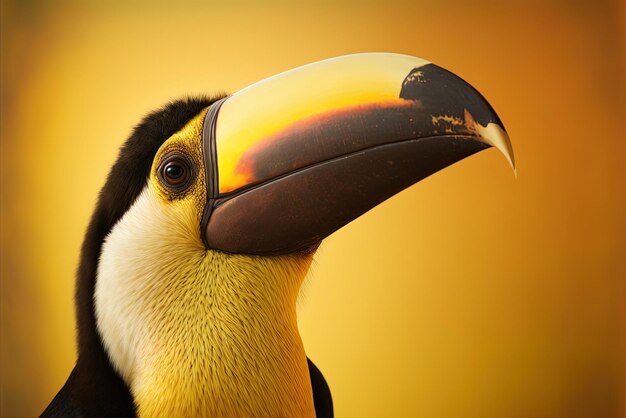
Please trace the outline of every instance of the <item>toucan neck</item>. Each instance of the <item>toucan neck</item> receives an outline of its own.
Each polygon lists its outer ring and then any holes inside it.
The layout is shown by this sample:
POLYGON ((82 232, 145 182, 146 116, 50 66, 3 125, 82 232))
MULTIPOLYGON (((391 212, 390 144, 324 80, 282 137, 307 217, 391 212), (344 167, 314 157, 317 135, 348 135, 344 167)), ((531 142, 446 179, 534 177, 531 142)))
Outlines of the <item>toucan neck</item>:
POLYGON ((175 208, 155 206, 147 190, 112 230, 102 248, 95 291, 95 300, 98 329, 112 364, 129 386, 140 417, 165 416, 251 416, 265 410, 269 416, 315 416, 306 358, 297 327, 296 302, 300 286, 311 263, 312 255, 301 255, 267 257, 232 255, 205 249, 202 241, 189 239, 197 235, 197 220, 187 218, 175 208), (152 222, 144 222, 147 215, 152 222))
POLYGON ((306 357, 297 328, 296 302, 300 287, 312 260, 312 254, 266 257, 233 255, 206 249, 198 236, 199 219, 189 213, 187 206, 161 204, 155 201, 152 190, 147 188, 118 224, 112 230, 102 248, 95 291, 95 301, 98 330, 112 364, 129 386, 141 417, 166 416, 257 416, 259 411, 266 411, 269 416, 315 416, 306 357))

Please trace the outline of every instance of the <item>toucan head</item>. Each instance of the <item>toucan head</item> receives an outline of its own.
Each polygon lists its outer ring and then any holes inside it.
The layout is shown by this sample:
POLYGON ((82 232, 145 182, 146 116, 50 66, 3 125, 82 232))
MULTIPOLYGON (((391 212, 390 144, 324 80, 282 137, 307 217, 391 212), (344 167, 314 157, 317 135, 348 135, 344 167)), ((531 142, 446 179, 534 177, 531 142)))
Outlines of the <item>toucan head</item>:
MULTIPOLYGON (((422 59, 396 54, 373 53, 352 55, 318 62, 271 77, 212 103, 161 144, 153 156, 147 184, 108 235, 101 251, 95 295, 99 330, 112 362, 128 384, 147 378, 137 374, 160 368, 137 368, 137 361, 149 362, 152 356, 162 356, 154 364, 172 364, 180 348, 165 355, 156 348, 169 345, 162 336, 177 326, 185 326, 189 335, 211 339, 202 347, 221 347, 255 335, 254 326, 263 328, 264 335, 286 338, 281 330, 272 331, 274 320, 260 321, 268 309, 296 327, 294 309, 300 283, 321 240, 385 200, 422 179, 470 155, 493 146, 500 150, 514 167, 513 150, 501 121, 481 94, 457 76, 422 59), (207 331, 207 324, 226 324, 222 332, 207 331), (145 333, 153 335, 146 343, 145 333)), ((266 378, 286 378, 279 371, 266 378)), ((238 349, 248 350, 249 340, 238 349)))

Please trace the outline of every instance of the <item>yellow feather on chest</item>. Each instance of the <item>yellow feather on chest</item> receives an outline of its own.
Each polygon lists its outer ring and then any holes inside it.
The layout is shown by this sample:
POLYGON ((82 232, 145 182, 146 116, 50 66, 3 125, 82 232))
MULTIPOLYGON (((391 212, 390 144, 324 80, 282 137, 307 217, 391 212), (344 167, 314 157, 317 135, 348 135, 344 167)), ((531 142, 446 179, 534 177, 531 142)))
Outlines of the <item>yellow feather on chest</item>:
POLYGON ((300 256, 260 257, 225 254, 205 249, 197 234, 198 220, 190 205, 163 205, 149 185, 107 238, 103 248, 95 294, 98 328, 113 364, 130 386, 140 417, 306 417, 315 415, 306 358, 297 328, 295 305, 299 289, 312 258, 300 256))

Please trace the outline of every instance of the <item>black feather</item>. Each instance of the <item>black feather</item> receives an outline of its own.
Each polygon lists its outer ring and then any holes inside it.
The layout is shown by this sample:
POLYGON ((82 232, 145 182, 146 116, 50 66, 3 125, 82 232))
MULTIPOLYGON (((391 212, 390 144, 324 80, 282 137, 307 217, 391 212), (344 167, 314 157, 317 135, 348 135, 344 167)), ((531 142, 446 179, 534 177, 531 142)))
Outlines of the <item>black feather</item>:
POLYGON ((111 365, 96 328, 95 310, 93 297, 99 256, 104 239, 115 224, 130 207, 146 184, 154 156, 163 142, 180 129, 191 119, 220 97, 201 97, 175 101, 148 115, 134 130, 123 146, 102 190, 83 243, 80 264, 78 269, 75 298, 78 333, 78 357, 77 362, 65 385, 43 413, 41 417, 136 417, 135 407, 128 387, 111 365))
POLYGON ((320 371, 311 360, 307 357, 309 372, 312 386, 314 402, 314 406, 317 418, 333 418, 334 416, 333 406, 331 393, 328 385, 324 377, 320 371))

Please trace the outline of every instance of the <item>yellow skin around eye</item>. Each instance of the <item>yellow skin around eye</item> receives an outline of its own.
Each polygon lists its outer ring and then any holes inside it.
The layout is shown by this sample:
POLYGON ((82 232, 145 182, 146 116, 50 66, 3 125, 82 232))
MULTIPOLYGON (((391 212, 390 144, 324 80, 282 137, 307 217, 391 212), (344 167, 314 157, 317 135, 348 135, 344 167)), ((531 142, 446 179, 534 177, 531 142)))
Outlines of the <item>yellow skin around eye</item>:
POLYGON ((158 196, 165 202, 174 199, 182 200, 198 208, 200 215, 206 202, 206 180, 204 174, 204 167, 202 151, 202 129, 204 117, 206 113, 206 109, 191 120, 179 131, 170 137, 159 149, 153 162, 149 182, 158 192, 158 196), (172 152, 178 152, 185 155, 196 168, 197 176, 193 184, 180 195, 177 195, 169 188, 160 181, 157 172, 164 158, 172 152))
POLYGON ((315 417, 306 357, 297 328, 295 305, 300 286, 312 260, 312 255, 268 257, 233 255, 206 249, 200 237, 200 219, 206 199, 204 170, 200 145, 203 111, 163 145, 156 156, 148 184, 137 200, 109 234, 103 247, 96 286, 95 299, 98 328, 113 364, 130 387, 141 417, 315 417), (198 175, 193 184, 180 196, 174 197, 159 181, 156 172, 162 157, 173 150, 185 153, 198 168, 198 175))

